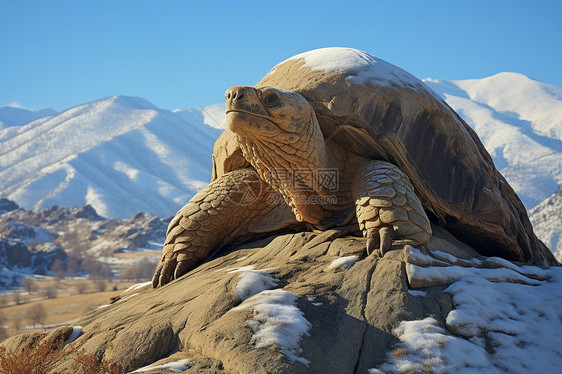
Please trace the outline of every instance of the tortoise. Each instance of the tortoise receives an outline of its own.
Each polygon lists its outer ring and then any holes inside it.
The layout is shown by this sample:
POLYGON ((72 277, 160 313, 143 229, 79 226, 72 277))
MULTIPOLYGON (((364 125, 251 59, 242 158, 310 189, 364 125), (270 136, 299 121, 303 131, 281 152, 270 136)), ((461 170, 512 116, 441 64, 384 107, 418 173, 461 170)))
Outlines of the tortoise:
POLYGON ((153 287, 162 286, 179 277, 205 259, 217 247, 286 228, 322 230, 340 228, 366 236, 366 250, 383 256, 395 240, 415 245, 426 244, 431 234, 431 224, 440 225, 481 254, 540 265, 556 265, 557 261, 549 250, 535 235, 523 205, 510 185, 496 169, 491 158, 476 134, 446 102, 421 81, 399 68, 365 52, 349 48, 324 48, 297 55, 277 65, 255 86, 235 86, 226 91, 226 117, 228 127, 214 145, 212 182, 198 193, 175 216, 168 226, 162 259, 153 276, 153 287))

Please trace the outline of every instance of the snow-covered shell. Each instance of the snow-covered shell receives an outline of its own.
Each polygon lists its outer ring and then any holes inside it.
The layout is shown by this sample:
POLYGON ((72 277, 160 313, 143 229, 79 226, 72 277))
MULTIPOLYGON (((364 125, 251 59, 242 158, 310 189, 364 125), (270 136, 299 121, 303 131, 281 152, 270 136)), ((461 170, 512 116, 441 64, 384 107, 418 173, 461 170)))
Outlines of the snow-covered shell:
POLYGON ((296 55, 275 66, 256 86, 268 86, 298 92, 308 100, 314 109, 325 138, 342 143, 362 156, 374 159, 383 159, 395 164, 408 175, 430 218, 435 222, 449 229, 455 236, 485 255, 497 255, 517 261, 530 261, 538 265, 555 264, 556 260, 546 246, 536 238, 524 207, 512 188, 496 169, 490 156, 473 130, 436 94, 421 81, 398 67, 362 51, 349 48, 325 48, 296 55))

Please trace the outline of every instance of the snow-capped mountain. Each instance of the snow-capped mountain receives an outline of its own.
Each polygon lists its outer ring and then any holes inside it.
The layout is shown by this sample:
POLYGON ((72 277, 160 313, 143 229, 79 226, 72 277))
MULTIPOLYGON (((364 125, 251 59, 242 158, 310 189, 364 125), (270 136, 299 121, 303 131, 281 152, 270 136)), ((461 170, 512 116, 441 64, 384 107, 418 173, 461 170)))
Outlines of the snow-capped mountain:
POLYGON ((562 261, 562 243, 559 239, 562 231, 562 203, 559 190, 562 185, 562 88, 536 81, 518 73, 502 73, 482 79, 445 81, 425 78, 424 82, 443 97, 466 121, 478 134, 483 143, 492 156, 496 166, 516 191, 530 213, 530 217, 538 236, 555 252, 558 259, 562 261))
POLYGON ((0 130, 7 127, 14 126, 19 126, 24 125, 34 120, 48 116, 52 116, 57 114, 57 112, 50 108, 38 110, 31 110, 15 105, 8 105, 4 106, 0 106, 0 130))
POLYGON ((143 99, 131 97, 117 96, 74 107, 55 116, 41 118, 25 125, 0 129, 0 141, 2 145, 0 156, 0 195, 11 199, 26 209, 41 209, 56 204, 62 206, 82 206, 90 203, 102 216, 120 218, 129 217, 139 210, 165 217, 174 214, 194 194, 209 182, 211 175, 211 158, 213 143, 221 131, 204 124, 203 110, 190 110, 190 119, 167 110, 160 109, 143 99))
POLYGON ((536 234, 555 254, 558 260, 562 263, 562 186, 558 191, 558 192, 546 199, 538 205, 530 210, 529 214, 536 234))

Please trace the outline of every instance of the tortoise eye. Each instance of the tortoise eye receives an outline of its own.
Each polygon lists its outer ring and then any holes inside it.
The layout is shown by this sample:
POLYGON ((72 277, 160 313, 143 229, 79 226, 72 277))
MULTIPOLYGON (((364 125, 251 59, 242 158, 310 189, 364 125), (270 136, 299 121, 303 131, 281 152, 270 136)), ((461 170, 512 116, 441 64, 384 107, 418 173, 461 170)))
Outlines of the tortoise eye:
POLYGON ((265 106, 269 107, 273 107, 279 104, 280 100, 280 97, 275 93, 270 93, 265 97, 263 101, 265 106))

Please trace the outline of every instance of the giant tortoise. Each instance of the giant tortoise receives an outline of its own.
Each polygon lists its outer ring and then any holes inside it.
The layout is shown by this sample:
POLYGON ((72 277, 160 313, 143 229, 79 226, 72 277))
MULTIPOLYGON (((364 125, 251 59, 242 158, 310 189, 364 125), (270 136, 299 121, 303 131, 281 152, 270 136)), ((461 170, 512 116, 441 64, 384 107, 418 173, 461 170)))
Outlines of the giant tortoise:
POLYGON ((523 205, 512 188, 496 169, 490 156, 475 133, 455 111, 421 81, 399 68, 364 52, 348 48, 326 48, 297 55, 275 66, 255 87, 237 85, 226 92, 226 117, 228 126, 215 145, 212 182, 192 198, 170 221, 161 261, 153 277, 153 287, 161 286, 179 277, 208 257, 212 250, 223 245, 285 228, 323 230, 334 227, 365 235, 367 251, 383 255, 395 240, 422 246, 431 236, 431 222, 441 226, 483 255, 496 256, 537 265, 557 265, 554 256, 535 235, 523 205))

